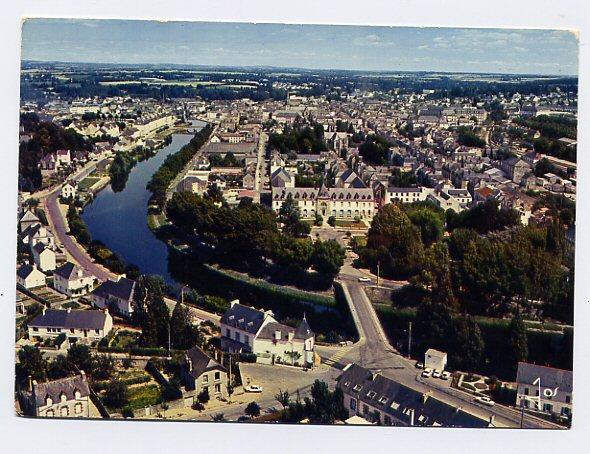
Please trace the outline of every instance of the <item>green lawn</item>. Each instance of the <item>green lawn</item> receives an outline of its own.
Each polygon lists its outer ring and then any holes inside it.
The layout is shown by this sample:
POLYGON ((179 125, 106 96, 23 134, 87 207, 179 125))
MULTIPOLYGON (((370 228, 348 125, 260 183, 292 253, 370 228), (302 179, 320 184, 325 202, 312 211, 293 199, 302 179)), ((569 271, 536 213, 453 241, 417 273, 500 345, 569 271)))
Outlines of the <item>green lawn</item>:
POLYGON ((136 333, 124 330, 119 330, 116 334, 111 344, 112 347, 117 347, 124 348, 133 347, 137 345, 138 334, 136 333))
POLYGON ((62 308, 65 309, 69 308, 74 309, 78 309, 82 306, 80 304, 75 301, 72 301, 62 304, 62 308))
POLYGON ((101 178, 93 177, 88 177, 83 179, 79 184, 78 182, 78 190, 83 191, 87 190, 92 186, 97 183, 100 179, 101 178))
POLYGON ((144 385, 128 388, 129 402, 129 407, 134 410, 157 404, 162 401, 162 394, 159 385, 155 384, 144 385))

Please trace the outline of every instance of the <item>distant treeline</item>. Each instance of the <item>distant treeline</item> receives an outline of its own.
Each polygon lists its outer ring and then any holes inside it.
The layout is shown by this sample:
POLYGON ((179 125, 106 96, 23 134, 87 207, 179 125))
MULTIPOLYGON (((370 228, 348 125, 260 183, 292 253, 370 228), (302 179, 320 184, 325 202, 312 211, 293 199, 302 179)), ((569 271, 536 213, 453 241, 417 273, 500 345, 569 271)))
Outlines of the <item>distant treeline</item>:
POLYGON ((183 169, 191 159, 207 140, 213 130, 212 126, 208 124, 204 128, 197 132, 191 141, 180 149, 177 153, 172 154, 168 156, 158 170, 156 171, 147 185, 147 189, 152 192, 151 202, 155 204, 162 210, 166 201, 166 192, 168 187, 173 180, 183 169))

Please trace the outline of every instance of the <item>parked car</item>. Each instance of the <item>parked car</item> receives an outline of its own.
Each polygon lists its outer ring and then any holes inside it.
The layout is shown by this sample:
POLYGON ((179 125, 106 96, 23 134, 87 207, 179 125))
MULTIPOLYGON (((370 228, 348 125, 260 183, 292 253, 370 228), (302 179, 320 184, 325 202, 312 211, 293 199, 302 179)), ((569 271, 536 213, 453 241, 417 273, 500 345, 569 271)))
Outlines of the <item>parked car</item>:
POLYGON ((239 417, 238 417, 237 421, 239 422, 246 421, 252 419, 249 416, 243 415, 239 417))
POLYGON ((495 402, 488 397, 485 396, 475 397, 474 401, 490 407, 494 406, 495 404, 495 402))
POLYGON ((415 363, 415 367, 419 369, 424 369, 424 364, 421 362, 419 361, 415 363))
POLYGON ((367 277, 359 277, 358 280, 359 282, 363 282, 366 283, 371 282, 371 279, 367 277))
POLYGON ((427 368, 422 371, 421 376, 427 378, 431 377, 433 370, 431 368, 427 368))
POLYGON ((443 371, 440 378, 444 380, 449 380, 451 376, 450 372, 446 371, 443 371))
POLYGON ((434 378, 441 378, 441 371, 437 370, 434 370, 432 376, 434 378))
POLYGON ((256 393, 260 393, 264 390, 263 389, 262 387, 258 385, 253 384, 248 386, 247 386, 244 388, 245 392, 256 393))

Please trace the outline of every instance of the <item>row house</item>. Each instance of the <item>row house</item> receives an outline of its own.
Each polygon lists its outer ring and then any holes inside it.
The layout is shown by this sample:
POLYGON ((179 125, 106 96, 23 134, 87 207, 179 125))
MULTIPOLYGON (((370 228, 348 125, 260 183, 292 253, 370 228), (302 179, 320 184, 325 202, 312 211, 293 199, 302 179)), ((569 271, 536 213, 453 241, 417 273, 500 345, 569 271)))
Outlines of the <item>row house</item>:
POLYGON ((42 313, 33 318, 28 324, 28 335, 30 340, 41 342, 47 339, 53 339, 64 334, 71 345, 79 341, 87 343, 99 341, 110 333, 113 327, 113 323, 112 318, 108 311, 92 310, 74 310, 70 308, 66 310, 57 310, 44 308, 42 313))

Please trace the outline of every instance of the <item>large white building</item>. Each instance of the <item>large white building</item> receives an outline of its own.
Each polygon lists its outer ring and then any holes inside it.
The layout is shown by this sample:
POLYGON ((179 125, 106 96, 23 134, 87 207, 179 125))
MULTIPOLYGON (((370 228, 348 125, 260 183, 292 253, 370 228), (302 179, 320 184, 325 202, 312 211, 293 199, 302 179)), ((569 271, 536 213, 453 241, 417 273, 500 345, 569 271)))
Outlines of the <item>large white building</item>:
POLYGON ((283 203, 288 199, 292 199, 297 205, 302 219, 314 219, 317 214, 324 218, 333 217, 339 220, 353 220, 357 218, 366 221, 371 221, 376 211, 376 206, 372 188, 328 188, 324 186, 320 189, 312 188, 272 188, 272 209, 278 213, 283 203))
POLYGON ((99 341, 109 333, 113 326, 112 317, 107 310, 103 311, 97 310, 73 310, 69 308, 66 310, 59 310, 45 309, 28 323, 28 331, 29 339, 36 341, 41 341, 56 338, 63 333, 71 344, 80 341, 89 343, 95 341, 99 341))
POLYGON ((61 293, 65 294, 70 297, 79 296, 86 294, 92 291, 94 287, 95 278, 81 267, 70 262, 67 262, 55 270, 54 275, 54 288, 61 293))
POLYGON ((264 311, 240 304, 238 300, 230 302, 230 308, 226 311, 221 320, 222 348, 231 352, 251 352, 257 356, 257 362, 272 364, 276 363, 308 367, 314 366, 315 335, 304 317, 297 328, 291 327, 277 322, 271 311, 264 311))

